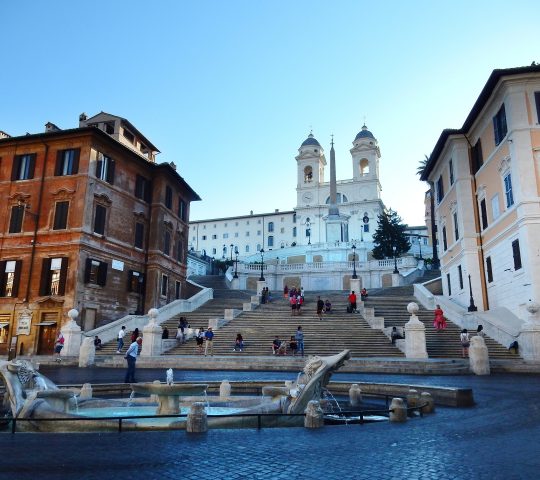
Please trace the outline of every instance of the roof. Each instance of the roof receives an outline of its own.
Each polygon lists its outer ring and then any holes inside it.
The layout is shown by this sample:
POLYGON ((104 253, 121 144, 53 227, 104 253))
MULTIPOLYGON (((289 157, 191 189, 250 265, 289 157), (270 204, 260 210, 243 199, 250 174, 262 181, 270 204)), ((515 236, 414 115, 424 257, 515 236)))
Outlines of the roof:
POLYGON ((368 130, 366 125, 365 124, 362 126, 362 130, 356 135, 355 140, 355 141, 360 139, 367 138, 375 139, 374 135, 368 130))
POLYGON ((165 171, 174 177, 188 193, 191 201, 198 201, 202 199, 177 172, 170 164, 166 162, 158 164, 146 160, 127 146, 116 140, 108 134, 96 127, 80 127, 78 128, 60 130, 24 135, 16 137, 0 138, 0 146, 15 142, 32 141, 78 134, 95 134, 103 140, 112 143, 118 148, 122 149, 132 157, 154 171, 165 171))
POLYGON ((496 69, 492 72, 467 117, 463 125, 460 129, 447 129, 443 130, 432 152, 420 178, 422 181, 426 181, 443 149, 449 137, 452 135, 460 134, 465 135, 469 131, 477 117, 485 106, 492 94, 495 88, 503 77, 507 77, 517 75, 533 73, 540 73, 540 65, 536 65, 503 69, 496 69))
POLYGON ((312 133, 311 132, 308 136, 308 137, 301 145, 301 147, 308 146, 316 146, 320 147, 320 143, 316 140, 312 133))
POLYGON ((243 215, 241 216, 225 217, 209 219, 199 220, 190 220, 189 224, 196 224, 210 222, 214 222, 228 220, 228 221, 240 219, 258 218, 260 217, 277 216, 287 214, 293 214, 297 213, 293 210, 289 211, 280 211, 267 213, 255 214, 243 215))

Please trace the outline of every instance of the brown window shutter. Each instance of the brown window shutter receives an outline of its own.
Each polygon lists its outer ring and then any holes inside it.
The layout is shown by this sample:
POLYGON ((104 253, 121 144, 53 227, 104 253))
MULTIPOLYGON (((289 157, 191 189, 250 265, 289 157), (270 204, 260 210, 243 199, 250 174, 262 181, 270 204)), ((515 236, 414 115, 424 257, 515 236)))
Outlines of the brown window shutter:
POLYGON ((35 168, 36 158, 36 154, 31 154, 30 157, 29 180, 30 179, 34 178, 35 168))
POLYGON ((105 286, 106 285, 107 273, 108 264, 105 262, 100 262, 99 268, 98 269, 97 280, 97 284, 101 286, 105 286))
POLYGON ((128 279, 127 290, 128 292, 132 292, 133 291, 132 286, 133 270, 129 270, 128 273, 128 279))
POLYGON ((12 293, 12 297, 17 297, 19 288, 21 274, 22 266, 22 262, 21 260, 17 260, 16 262, 14 275, 14 279, 12 293))
POLYGON ((79 173, 78 172, 80 159, 80 148, 74 150, 74 155, 72 172, 70 173, 75 174, 79 173))
POLYGON ((5 271, 7 261, 0 261, 0 297, 4 297, 5 295, 6 280, 5 271))
POLYGON ((42 262, 42 267, 40 285, 40 295, 44 296, 46 295, 50 295, 50 274, 51 258, 44 258, 42 262))
POLYGON ((84 281, 85 283, 89 283, 90 279, 91 269, 91 265, 92 259, 87 257, 85 265, 84 281))
POLYGON ((53 175, 58 176, 62 175, 62 171, 63 161, 64 151, 60 149, 57 153, 55 168, 55 173, 53 175))
POLYGON ((15 157, 14 155, 12 170, 11 181, 15 181, 18 179, 18 175, 20 167, 20 163, 21 157, 17 155, 15 157))
POLYGON ((63 296, 65 293, 66 284, 67 278, 68 262, 68 258, 67 257, 63 257, 61 261, 61 266, 60 277, 58 293, 59 296, 63 296))
POLYGON ((107 182, 111 184, 112 185, 114 184, 115 166, 115 162, 113 159, 109 159, 109 167, 107 173, 107 182))

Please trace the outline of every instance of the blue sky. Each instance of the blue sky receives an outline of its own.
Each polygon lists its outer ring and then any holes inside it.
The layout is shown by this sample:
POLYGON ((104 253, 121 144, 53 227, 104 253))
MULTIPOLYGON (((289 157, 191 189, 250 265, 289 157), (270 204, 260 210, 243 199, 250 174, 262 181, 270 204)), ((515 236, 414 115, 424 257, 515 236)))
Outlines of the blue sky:
POLYGON ((352 178, 349 149, 364 120, 379 142, 382 156, 380 166, 383 201, 411 225, 423 223, 423 195, 426 189, 415 174, 418 162, 431 152, 442 129, 460 127, 493 69, 527 65, 540 60, 539 1, 529 0, 500 1, 331 1, 183 1, 95 0, 91 2, 6 0, 0 2, 2 61, 0 109, 0 129, 12 135, 41 132, 48 120, 63 128, 76 128, 81 111, 91 116, 101 110, 126 117, 162 151, 157 162, 175 161, 179 172, 204 200, 192 204, 191 219, 200 219, 292 209, 296 203, 296 152, 312 126, 314 134, 328 153, 331 133, 335 140, 338 179, 352 178))

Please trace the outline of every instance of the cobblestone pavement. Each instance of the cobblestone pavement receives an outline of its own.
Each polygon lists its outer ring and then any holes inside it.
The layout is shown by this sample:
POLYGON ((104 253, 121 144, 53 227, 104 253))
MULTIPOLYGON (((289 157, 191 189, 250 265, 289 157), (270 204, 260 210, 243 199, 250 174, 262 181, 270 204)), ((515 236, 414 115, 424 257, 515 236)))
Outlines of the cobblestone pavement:
MULTIPOLYGON (((187 434, 183 431, 169 432, 135 432, 99 434, 0 434, 0 479, 23 480, 72 478, 77 479, 141 478, 148 479, 357 479, 540 479, 540 376, 510 375, 442 377, 339 374, 335 380, 387 382, 473 387, 476 407, 464 409, 438 408, 435 414, 413 419, 404 424, 376 423, 362 425, 330 426, 314 431, 298 428, 279 428, 258 430, 211 430, 205 434, 187 434)), ((187 381, 216 376, 211 379, 290 378, 290 374, 273 372, 184 372, 187 381)), ((93 376, 94 383, 109 373, 78 370, 81 376, 93 376)), ((69 370, 58 369, 51 377, 58 381, 69 370)), ((77 381, 72 373, 71 382, 77 381)))

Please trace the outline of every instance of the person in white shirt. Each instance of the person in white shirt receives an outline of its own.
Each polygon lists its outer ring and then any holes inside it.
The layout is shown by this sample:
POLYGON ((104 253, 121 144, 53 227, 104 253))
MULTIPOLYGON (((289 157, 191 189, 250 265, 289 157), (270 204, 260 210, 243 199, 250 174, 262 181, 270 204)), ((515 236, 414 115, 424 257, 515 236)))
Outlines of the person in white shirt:
POLYGON ((139 347, 142 343, 142 338, 138 337, 129 347, 124 358, 126 359, 128 364, 126 373, 125 378, 125 383, 136 383, 135 377, 135 373, 136 361, 139 349, 139 347))
POLYGON ((124 343, 123 339, 125 335, 125 326, 122 326, 119 332, 118 331, 117 340, 118 344, 117 345, 117 354, 120 354, 122 349, 124 345, 124 343))

